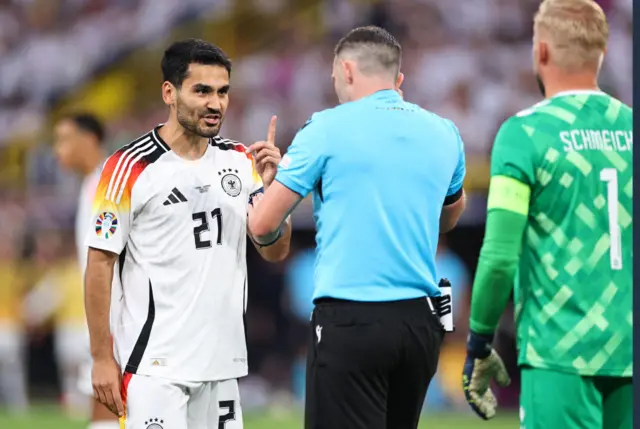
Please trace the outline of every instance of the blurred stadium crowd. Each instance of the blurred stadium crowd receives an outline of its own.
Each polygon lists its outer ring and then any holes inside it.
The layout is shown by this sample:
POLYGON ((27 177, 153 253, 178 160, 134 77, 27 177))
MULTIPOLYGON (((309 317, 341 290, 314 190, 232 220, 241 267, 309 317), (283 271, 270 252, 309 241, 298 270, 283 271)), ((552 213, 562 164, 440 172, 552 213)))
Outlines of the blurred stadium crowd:
MULTIPOLYGON (((63 392, 69 394, 71 387, 63 388, 74 359, 72 347, 63 341, 65 330, 83 327, 82 281, 75 262, 73 230, 79 179, 60 170, 50 149, 50 127, 61 113, 80 109, 93 111, 108 124, 108 153, 165 120, 166 111, 160 100, 159 63, 163 46, 180 37, 201 37, 220 45, 234 60, 230 109, 223 128, 223 135, 247 143, 262 139, 271 114, 279 115, 278 143, 284 151, 296 131, 313 112, 336 105, 330 74, 333 47, 338 38, 356 25, 375 24, 387 28, 403 43, 404 98, 455 121, 465 141, 469 172, 466 186, 477 205, 471 204, 464 226, 441 243, 438 260, 439 274, 452 280, 456 294, 456 333, 449 337, 441 355, 440 370, 427 399, 428 408, 465 407, 459 381, 464 352, 470 283, 482 236, 488 158, 493 138, 502 120, 541 98, 531 70, 531 19, 540 0, 134 0, 0 0, 0 369, 0 395, 15 411, 25 409, 30 398, 63 392)), ((243 382, 245 408, 302 401, 302 356, 309 313, 313 263, 313 225, 308 209, 300 208, 295 219, 294 253, 284 264, 268 265, 249 252, 250 296, 248 320, 251 375, 243 382)), ((631 0, 599 0, 610 18, 611 34, 600 87, 631 105, 631 0)), ((504 349, 513 349, 511 322, 506 319, 502 331, 504 349)), ((503 402, 517 404, 516 384, 503 394, 503 402)))

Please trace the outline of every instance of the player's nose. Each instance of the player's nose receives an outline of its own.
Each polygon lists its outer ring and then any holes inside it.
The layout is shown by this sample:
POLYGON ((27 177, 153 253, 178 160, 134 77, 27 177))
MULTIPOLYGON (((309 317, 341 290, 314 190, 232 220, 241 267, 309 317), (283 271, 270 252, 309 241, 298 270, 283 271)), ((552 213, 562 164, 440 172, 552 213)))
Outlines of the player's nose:
POLYGON ((206 106, 209 111, 220 111, 222 103, 220 97, 216 94, 212 94, 211 96, 207 98, 207 104, 206 106))

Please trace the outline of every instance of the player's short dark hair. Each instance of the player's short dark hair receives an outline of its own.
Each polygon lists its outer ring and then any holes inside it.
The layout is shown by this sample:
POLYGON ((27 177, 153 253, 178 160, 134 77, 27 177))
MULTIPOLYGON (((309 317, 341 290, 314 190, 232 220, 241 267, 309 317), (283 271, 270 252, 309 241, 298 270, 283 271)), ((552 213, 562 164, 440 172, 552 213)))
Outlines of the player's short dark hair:
POLYGON ((175 87, 180 88, 183 82, 187 77, 189 64, 215 65, 222 66, 231 74, 232 65, 231 61, 223 51, 218 47, 208 42, 198 39, 186 39, 172 44, 165 50, 161 65, 163 80, 172 83, 175 87))
POLYGON ((370 63, 376 63, 386 70, 399 70, 400 66, 402 51, 400 43, 396 40, 394 36, 384 29, 376 26, 365 26, 356 28, 352 30, 338 42, 335 48, 335 55, 337 56, 344 52, 361 50, 362 52, 359 59, 370 63))
POLYGON ((60 120, 68 120, 74 123, 79 129, 96 137, 99 144, 103 143, 106 134, 104 126, 100 120, 93 114, 86 112, 76 112, 64 115, 60 120))

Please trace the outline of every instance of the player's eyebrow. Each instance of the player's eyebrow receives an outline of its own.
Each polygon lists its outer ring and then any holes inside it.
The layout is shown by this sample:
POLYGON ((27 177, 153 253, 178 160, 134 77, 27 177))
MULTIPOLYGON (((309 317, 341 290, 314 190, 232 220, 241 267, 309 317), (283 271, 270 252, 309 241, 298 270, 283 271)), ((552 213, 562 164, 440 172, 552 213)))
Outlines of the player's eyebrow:
POLYGON ((192 85, 192 89, 196 92, 198 92, 209 93, 213 91, 213 88, 209 85, 199 83, 192 85))
POLYGON ((230 85, 228 84, 221 87, 216 90, 211 86, 206 84, 201 83, 197 83, 192 86, 193 91, 196 92, 200 92, 208 94, 209 93, 216 91, 220 93, 228 93, 230 89, 230 85))

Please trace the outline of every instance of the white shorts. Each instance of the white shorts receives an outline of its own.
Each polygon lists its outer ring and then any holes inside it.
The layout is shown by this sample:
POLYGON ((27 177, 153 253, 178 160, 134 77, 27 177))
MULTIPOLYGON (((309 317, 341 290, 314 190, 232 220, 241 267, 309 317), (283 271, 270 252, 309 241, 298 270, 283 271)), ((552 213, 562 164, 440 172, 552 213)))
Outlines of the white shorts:
POLYGON ((125 416, 121 421, 125 429, 243 429, 243 424, 238 385, 237 379, 214 382, 179 382, 150 376, 125 374, 123 382, 123 394, 125 402, 125 416))

